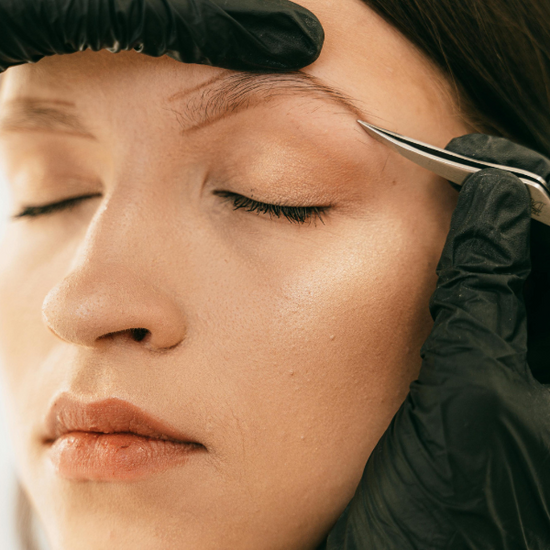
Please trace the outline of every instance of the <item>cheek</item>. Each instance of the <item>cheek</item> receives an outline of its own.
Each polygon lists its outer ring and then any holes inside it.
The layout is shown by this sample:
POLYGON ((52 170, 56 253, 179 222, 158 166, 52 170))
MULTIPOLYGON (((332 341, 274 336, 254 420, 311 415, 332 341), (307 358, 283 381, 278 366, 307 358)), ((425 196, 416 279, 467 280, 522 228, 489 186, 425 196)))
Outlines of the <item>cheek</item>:
POLYGON ((271 480, 294 486, 290 493, 308 495, 319 480, 328 499, 341 498, 343 502, 353 494, 369 455, 407 393, 410 382, 416 378, 420 365, 419 350, 431 327, 427 302, 435 284, 434 272, 438 254, 437 240, 433 238, 431 250, 411 236, 408 225, 370 219, 370 223, 352 222, 320 237, 312 237, 307 244, 290 241, 274 244, 260 257, 247 253, 248 261, 225 270, 228 276, 221 285, 212 283, 211 304, 222 304, 210 318, 215 320, 209 331, 216 336, 215 348, 219 354, 219 386, 225 392, 215 400, 229 404, 224 413, 238 419, 244 450, 235 446, 234 453, 242 453, 248 467, 247 482, 265 486, 267 471, 271 480))
MULTIPOLYGON (((368 456, 401 403, 419 368, 419 349, 431 326, 426 304, 435 284, 434 272, 442 240, 437 224, 428 224, 429 217, 394 215, 384 212, 363 220, 346 220, 334 225, 295 233, 281 228, 223 236, 198 222, 179 234, 173 232, 174 220, 167 220, 171 232, 146 242, 139 256, 128 255, 120 248, 119 262, 149 262, 160 253, 150 284, 161 284, 178 302, 189 320, 187 345, 158 369, 139 369, 139 376, 148 395, 162 396, 168 410, 191 414, 205 433, 211 433, 221 472, 211 483, 223 515, 228 506, 243 518, 249 517, 248 503, 283 521, 299 521, 303 509, 324 517, 328 526, 353 495, 368 456), (219 493, 218 482, 228 489, 225 497, 219 493)), ((21 236, 7 235, 0 273, 0 343, 15 413, 12 429, 18 433, 22 470, 28 477, 38 462, 23 445, 37 413, 45 411, 48 399, 71 378, 67 367, 78 363, 68 350, 83 351, 61 343, 43 324, 40 312, 45 295, 71 272, 78 246, 79 236, 60 247, 21 249, 21 236)), ((133 387, 130 373, 115 371, 115 387, 133 387)), ((172 498, 180 499, 181 480, 174 479, 172 498)), ((211 493, 204 490, 196 495, 199 503, 211 493)), ((101 262, 101 254, 89 261, 101 262)))
POLYGON ((41 312, 43 300, 47 294, 66 274, 74 253, 75 246, 58 247, 46 242, 29 250, 25 239, 14 226, 10 226, 0 247, 2 254, 0 260, 0 359, 5 390, 3 396, 5 405, 9 413, 9 427, 17 458, 16 466, 19 470, 21 478, 26 479, 36 458, 29 450, 28 442, 33 440, 33 430, 37 419, 46 409, 48 400, 56 389, 62 386, 64 373, 57 365, 68 363, 71 358, 61 357, 59 353, 68 350, 59 347, 59 340, 43 325, 41 312))
POLYGON ((64 227, 63 233, 51 235, 48 231, 41 231, 41 238, 29 237, 23 229, 15 224, 10 226, 0 247, 2 254, 0 260, 0 352, 5 359, 3 363, 4 370, 10 381, 12 391, 17 389, 28 374, 36 374, 35 368, 59 341, 47 328, 42 319, 42 307, 44 299, 50 290, 57 285, 70 270, 71 264, 82 235, 82 228, 64 227), (66 234, 73 235, 68 240, 66 234))

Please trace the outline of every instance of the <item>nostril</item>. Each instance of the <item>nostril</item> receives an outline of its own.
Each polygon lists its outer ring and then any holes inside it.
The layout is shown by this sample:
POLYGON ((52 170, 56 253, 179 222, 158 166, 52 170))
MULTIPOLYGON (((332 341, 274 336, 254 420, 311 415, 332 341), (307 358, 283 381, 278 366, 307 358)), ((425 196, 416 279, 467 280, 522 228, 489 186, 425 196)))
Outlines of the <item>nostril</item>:
POLYGON ((133 329, 130 329, 130 332, 131 336, 135 341, 140 342, 144 339, 149 331, 147 329, 141 328, 137 328, 133 329))

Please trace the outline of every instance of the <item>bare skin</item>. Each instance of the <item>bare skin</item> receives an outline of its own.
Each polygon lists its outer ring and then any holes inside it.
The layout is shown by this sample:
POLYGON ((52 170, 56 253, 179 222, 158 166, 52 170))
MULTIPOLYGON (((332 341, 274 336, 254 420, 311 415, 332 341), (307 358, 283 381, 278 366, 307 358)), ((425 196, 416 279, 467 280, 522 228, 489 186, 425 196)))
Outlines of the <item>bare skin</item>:
MULTIPOLYGON (((427 304, 435 285, 435 272, 457 195, 445 181, 401 158, 365 135, 355 122, 357 116, 333 100, 301 93, 285 93, 190 131, 197 107, 195 88, 227 72, 216 68, 185 65, 167 58, 153 59, 137 53, 84 52, 9 69, 4 79, 0 107, 4 118, 0 139, 0 167, 14 197, 10 212, 75 196, 97 194, 68 210, 10 221, 0 259, 0 351, 19 476, 55 550, 143 549, 312 549, 324 538, 353 495, 368 457, 405 396, 420 367, 419 350, 431 327, 427 304), (60 477, 49 459, 43 437, 43 421, 51 404, 64 392, 90 402, 116 396, 191 434, 208 450, 187 464, 132 482, 73 481, 60 477), (221 189, 266 203, 300 206, 330 206, 323 218, 300 224, 263 213, 235 210, 215 192, 221 189), (55 123, 21 115, 22 97, 65 112, 55 123), (131 328, 149 331, 141 342, 131 338, 131 328)), ((320 17, 328 37, 321 59, 304 70, 353 98, 368 121, 439 146, 470 130, 442 76, 408 42, 359 1, 306 0, 301 3, 320 17)))

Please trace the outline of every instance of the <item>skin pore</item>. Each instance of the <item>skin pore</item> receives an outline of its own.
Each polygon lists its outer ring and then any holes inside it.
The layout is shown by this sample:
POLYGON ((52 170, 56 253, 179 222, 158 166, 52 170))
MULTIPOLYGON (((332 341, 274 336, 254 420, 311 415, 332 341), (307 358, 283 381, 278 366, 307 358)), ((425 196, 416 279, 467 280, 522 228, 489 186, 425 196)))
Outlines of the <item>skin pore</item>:
MULTIPOLYGON (((420 368, 419 350, 431 327, 427 303, 436 283, 435 272, 457 195, 445 181, 416 166, 369 138, 356 123, 356 114, 328 94, 281 88, 274 98, 258 90, 249 107, 196 126, 203 99, 218 83, 203 84, 236 75, 221 69, 182 64, 168 58, 153 59, 137 53, 85 52, 13 68, 5 74, 0 101, 0 168, 13 196, 10 213, 75 197, 88 197, 68 209, 10 220, 0 251, 0 352, 11 432, 20 479, 54 549, 313 549, 327 533, 353 495, 369 455, 401 403, 420 368), (207 449, 184 465, 130 482, 63 479, 54 469, 43 441, 45 416, 54 401, 65 393, 86 402, 115 397, 134 404, 191 436, 207 449), (326 209, 322 215, 300 223, 259 211, 232 208, 236 194, 263 203, 326 209), (144 339, 133 339, 131 329, 147 329, 144 339)), ((406 40, 358 0, 308 0, 300 3, 319 16, 328 37, 320 60, 303 71, 352 98, 367 121, 442 147, 454 137, 472 131, 461 116, 450 86, 406 40)))

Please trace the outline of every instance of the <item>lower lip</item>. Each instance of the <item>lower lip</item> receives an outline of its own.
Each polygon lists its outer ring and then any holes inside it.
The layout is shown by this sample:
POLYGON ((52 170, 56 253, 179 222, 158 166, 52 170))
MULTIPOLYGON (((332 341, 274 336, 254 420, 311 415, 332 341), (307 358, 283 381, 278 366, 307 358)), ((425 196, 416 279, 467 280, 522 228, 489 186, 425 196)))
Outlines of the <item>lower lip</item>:
POLYGON ((154 473, 160 472, 172 467, 185 464, 196 451, 205 450, 202 446, 191 443, 181 443, 149 438, 127 433, 102 434, 87 432, 71 432, 55 440, 49 450, 49 457, 56 469, 57 474, 64 478, 72 480, 121 481, 132 481, 142 479, 154 473))

